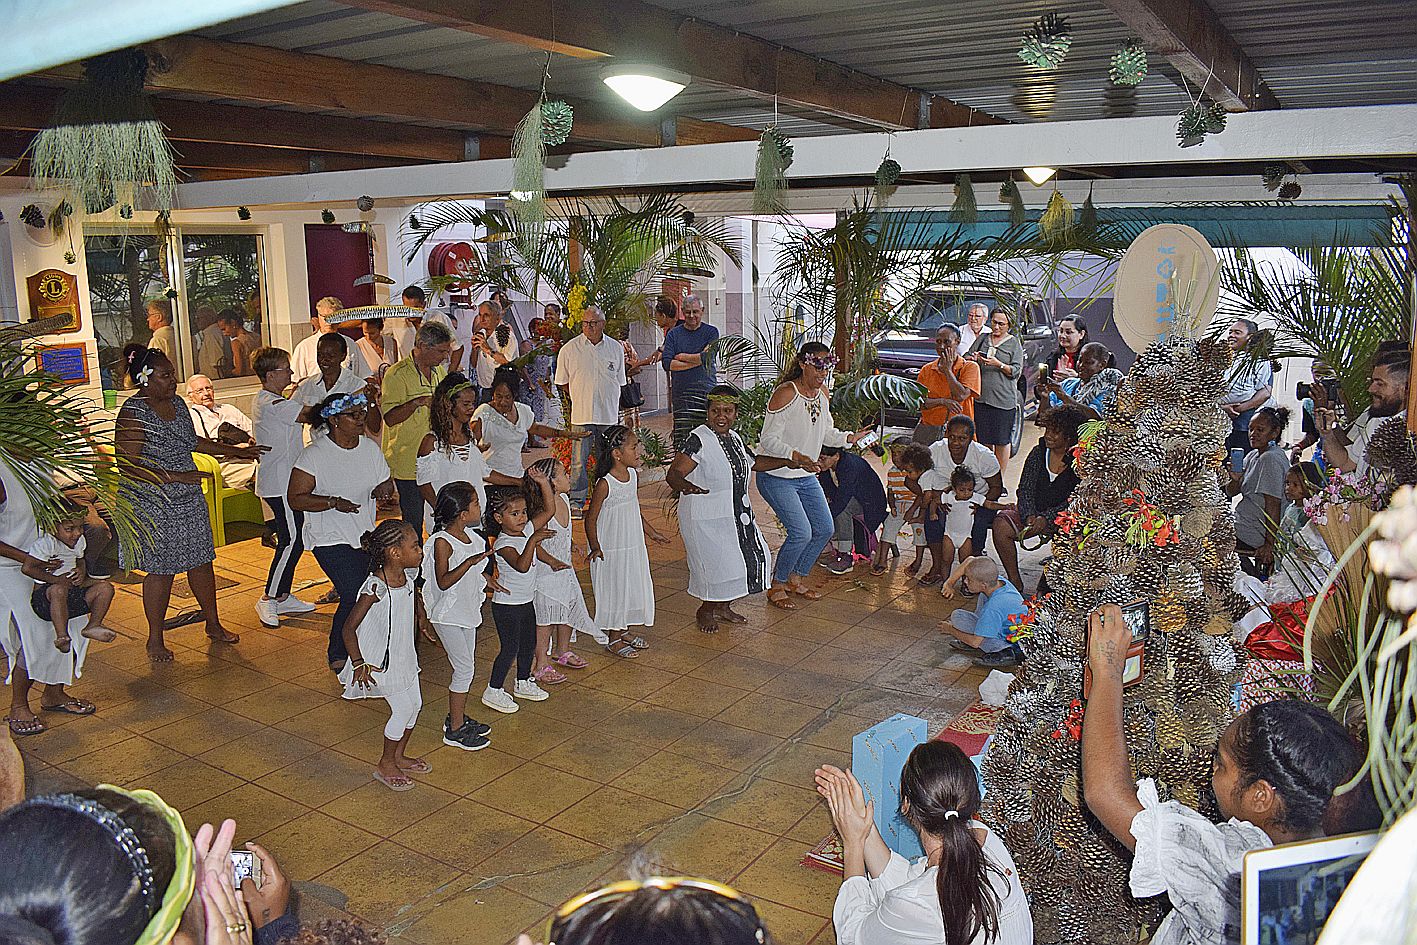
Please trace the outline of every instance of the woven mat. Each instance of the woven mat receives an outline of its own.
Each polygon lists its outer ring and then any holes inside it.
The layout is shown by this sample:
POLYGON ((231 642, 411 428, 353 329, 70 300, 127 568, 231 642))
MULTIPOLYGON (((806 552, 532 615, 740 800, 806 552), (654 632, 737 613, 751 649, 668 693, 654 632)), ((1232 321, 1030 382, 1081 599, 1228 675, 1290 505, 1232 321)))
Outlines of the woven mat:
MULTIPOLYGON (((993 732, 1003 711, 1003 706, 992 706, 976 701, 953 719, 935 738, 955 744, 972 758, 979 754, 988 738, 993 732)), ((799 862, 801 866, 838 875, 843 873, 842 849, 838 837, 833 832, 810 848, 799 862)))

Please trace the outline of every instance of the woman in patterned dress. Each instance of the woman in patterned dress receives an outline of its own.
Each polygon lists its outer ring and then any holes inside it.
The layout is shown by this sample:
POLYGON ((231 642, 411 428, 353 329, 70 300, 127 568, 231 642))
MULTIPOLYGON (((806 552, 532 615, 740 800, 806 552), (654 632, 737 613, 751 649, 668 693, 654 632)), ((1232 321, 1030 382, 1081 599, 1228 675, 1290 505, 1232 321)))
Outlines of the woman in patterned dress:
POLYGON ((139 538, 133 550, 121 549, 122 568, 143 571, 143 606, 148 625, 147 652, 153 662, 171 662, 174 654, 164 644, 164 626, 174 575, 185 572, 206 623, 206 633, 214 642, 234 644, 239 638, 222 627, 217 610, 212 529, 202 487, 207 475, 196 470, 192 455, 195 450, 229 460, 254 461, 268 448, 252 446, 237 447, 197 436, 186 404, 177 395, 176 371, 170 359, 158 350, 132 344, 123 350, 127 373, 138 390, 118 411, 115 444, 124 474, 119 489, 120 500, 130 502, 138 522, 139 538))

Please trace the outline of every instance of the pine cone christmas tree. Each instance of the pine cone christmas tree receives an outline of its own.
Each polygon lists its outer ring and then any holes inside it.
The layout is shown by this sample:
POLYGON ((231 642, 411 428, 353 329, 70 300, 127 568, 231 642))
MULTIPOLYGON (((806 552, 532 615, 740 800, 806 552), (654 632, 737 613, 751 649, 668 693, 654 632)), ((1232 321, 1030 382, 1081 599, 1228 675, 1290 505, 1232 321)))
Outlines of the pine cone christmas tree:
POLYGON ((1135 941, 1160 918, 1160 903, 1133 899, 1128 891, 1129 856, 1083 808, 1079 732, 1086 615, 1100 603, 1148 602, 1152 620, 1142 681, 1124 693, 1124 731, 1136 775, 1155 778, 1162 794, 1198 806, 1208 797, 1210 761, 1219 734, 1231 720, 1230 695, 1243 667, 1243 651, 1226 635, 1210 635, 1244 614, 1245 603, 1232 589, 1237 564, 1231 507, 1219 484, 1217 459, 1228 425, 1218 407, 1231 357, 1221 344, 1176 337, 1148 347, 1118 391, 1117 405, 1094 435, 1087 437, 1078 466, 1080 481, 1067 511, 1071 524, 1055 540, 1046 578, 1054 591, 1038 603, 1031 636, 1022 641, 1027 659, 1010 689, 1007 706, 982 767, 987 790, 983 818, 1005 836, 1030 897, 1038 942, 1083 943, 1135 941))

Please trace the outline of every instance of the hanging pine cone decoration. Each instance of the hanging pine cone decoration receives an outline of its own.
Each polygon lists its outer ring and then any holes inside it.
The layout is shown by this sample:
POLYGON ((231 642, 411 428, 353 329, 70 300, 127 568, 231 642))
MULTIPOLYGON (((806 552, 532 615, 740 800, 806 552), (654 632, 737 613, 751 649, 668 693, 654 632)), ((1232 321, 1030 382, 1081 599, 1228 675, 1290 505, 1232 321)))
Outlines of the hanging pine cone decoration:
POLYGON ((417 230, 421 228, 421 223, 416 214, 410 213, 408 217, 408 222, 410 229, 417 230))
POLYGON ((239 220, 244 221, 249 221, 251 218, 251 211, 246 206, 241 206, 237 208, 237 215, 239 220))
POLYGON ((1006 179, 1000 188, 999 197, 1001 202, 1008 204, 1009 208, 1009 218, 1010 226, 1020 226, 1026 221, 1026 210, 1021 193, 1015 180, 1011 177, 1006 179))
POLYGON ((568 139, 573 127, 573 107, 565 101, 557 100, 549 100, 541 103, 543 134, 546 146, 552 147, 564 144, 568 139))
POLYGON ((364 212, 369 212, 373 210, 374 206, 374 199, 370 196, 364 195, 357 198, 356 205, 359 211, 364 212))
POLYGON ((1027 64, 1043 70, 1055 70, 1062 63, 1070 48, 1072 40, 1069 24, 1066 18, 1050 12, 1040 17, 1023 37, 1018 57, 1027 64))
POLYGON ((902 169, 899 163, 887 157, 882 160, 875 173, 875 181, 878 188, 896 187, 902 173, 902 169))
POLYGON ((1289 201, 1296 200, 1302 193, 1302 186, 1295 180, 1291 180, 1283 184, 1279 189, 1277 195, 1280 200, 1289 201))
POLYGON ((1221 106, 1211 103, 1195 103, 1183 111, 1179 117, 1177 128, 1177 136, 1182 147, 1188 147, 1202 143, 1207 135, 1219 134, 1225 129, 1228 115, 1221 106))
POLYGON ((20 213, 21 220, 27 225, 36 229, 42 229, 47 225, 45 215, 36 204, 31 203, 24 206, 20 213))
POLYGON ((124 204, 119 208, 118 213, 121 219, 127 220, 132 218, 134 213, 133 208, 130 204, 124 204))
POLYGON ((1288 168, 1283 165, 1268 165, 1263 169, 1262 178, 1263 185, 1267 191, 1274 192, 1280 189, 1289 173, 1288 168))
POLYGON ((1148 56, 1145 48, 1139 41, 1133 40, 1120 48, 1112 58, 1109 76, 1112 83, 1119 86, 1137 86, 1143 81, 1148 73, 1148 56))
POLYGON ((335 223, 335 214, 330 209, 323 209, 321 215, 322 222, 327 225, 335 223))
POLYGON ((74 265, 76 261, 76 255, 73 250, 69 250, 64 253, 64 260, 66 264, 74 265))

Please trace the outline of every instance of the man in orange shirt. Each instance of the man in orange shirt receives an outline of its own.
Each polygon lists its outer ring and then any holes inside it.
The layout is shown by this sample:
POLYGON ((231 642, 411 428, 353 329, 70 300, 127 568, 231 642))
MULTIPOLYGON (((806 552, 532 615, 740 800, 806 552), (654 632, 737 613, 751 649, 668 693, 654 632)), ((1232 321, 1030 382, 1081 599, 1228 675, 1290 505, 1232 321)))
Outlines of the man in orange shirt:
POLYGON ((961 335, 956 325, 944 324, 937 332, 935 342, 938 358, 922 367, 918 374, 918 380, 928 391, 922 403, 922 414, 912 437, 915 442, 928 446, 939 440, 950 419, 961 414, 974 419, 974 400, 981 391, 981 375, 978 365, 961 357, 959 353, 961 335))

